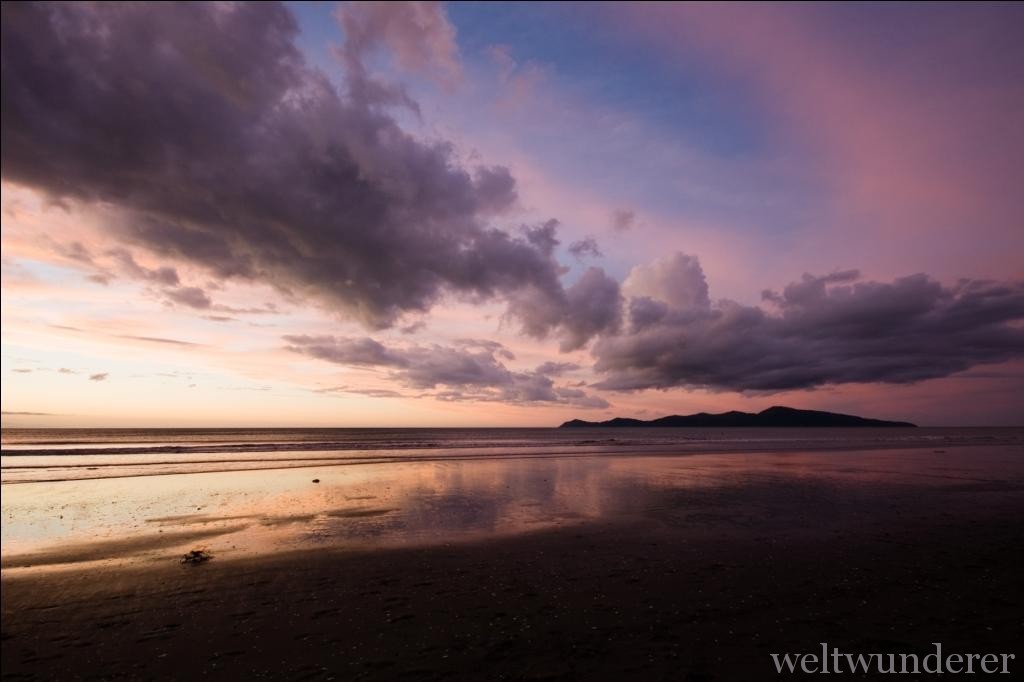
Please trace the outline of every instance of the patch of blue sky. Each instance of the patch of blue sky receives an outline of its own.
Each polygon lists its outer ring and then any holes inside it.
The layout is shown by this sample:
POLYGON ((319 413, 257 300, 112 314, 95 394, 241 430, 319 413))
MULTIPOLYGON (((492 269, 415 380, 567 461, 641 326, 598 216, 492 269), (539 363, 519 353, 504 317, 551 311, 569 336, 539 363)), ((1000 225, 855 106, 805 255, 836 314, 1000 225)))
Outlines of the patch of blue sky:
POLYGON ((14 263, 19 269, 31 278, 59 286, 77 287, 82 285, 82 281, 89 274, 77 267, 65 267, 61 265, 28 258, 18 258, 14 263))
POLYGON ((691 61, 674 60, 617 32, 598 10, 581 4, 512 3, 454 3, 447 6, 450 19, 456 27, 464 60, 483 68, 492 45, 505 45, 518 64, 533 62, 549 69, 547 86, 566 93, 594 113, 589 126, 537 123, 520 138, 525 148, 544 159, 546 172, 583 182, 595 192, 665 214, 684 214, 696 219, 732 223, 735 227, 784 231, 806 222, 816 208, 788 198, 823 194, 798 158, 807 151, 778 128, 778 120, 770 115, 746 82, 694 57, 691 61))
MULTIPOLYGON (((619 201, 624 207, 732 224, 738 229, 782 231, 806 222, 817 207, 788 202, 790 196, 822 196, 798 158, 804 151, 774 128, 778 121, 767 115, 747 84, 698 59, 672 62, 662 54, 618 33, 597 8, 576 4, 520 3, 448 3, 445 8, 456 32, 465 71, 478 87, 476 94, 442 92, 424 79, 395 73, 384 54, 372 55, 369 66, 388 79, 402 79, 425 110, 422 121, 402 109, 392 112, 401 125, 443 138, 445 127, 476 137, 488 137, 495 126, 513 126, 502 134, 515 137, 515 145, 541 166, 546 174, 583 185, 592 193, 619 201), (585 113, 583 122, 555 108, 551 118, 521 118, 502 122, 481 114, 481 100, 494 102, 502 96, 491 48, 503 45, 519 66, 534 64, 545 72, 539 87, 564 96, 585 113)), ((340 67, 328 46, 344 40, 331 3, 291 3, 302 33, 298 43, 310 59, 340 84, 340 67)), ((487 158, 486 162, 502 164, 502 158, 487 158)))
POLYGON ((332 55, 332 46, 340 44, 343 37, 337 22, 334 17, 335 3, 317 2, 285 2, 286 6, 292 11, 300 32, 297 41, 308 61, 329 75, 337 82, 338 71, 336 58, 332 55))
POLYGON ((758 157, 768 152, 774 138, 763 117, 752 105, 740 83, 698 61, 668 61, 662 54, 618 33, 601 15, 601 10, 586 3, 470 3, 448 3, 448 16, 457 29, 460 46, 466 58, 482 57, 492 45, 506 45, 517 62, 532 61, 554 67, 561 84, 596 105, 632 112, 659 129, 673 131, 693 145, 720 157, 758 157))
MULTIPOLYGON (((462 56, 468 60, 486 60, 489 47, 505 45, 519 63, 531 61, 554 69, 560 85, 598 106, 631 111, 661 129, 673 131, 717 156, 760 156, 774 139, 755 107, 749 105, 737 84, 699 63, 667 63, 663 57, 617 36, 596 12, 578 4, 473 2, 446 4, 447 15, 455 27, 462 56)), ((334 16, 335 3, 288 2, 300 28, 299 44, 311 62, 330 74, 337 75, 338 67, 329 47, 344 40, 334 16)))

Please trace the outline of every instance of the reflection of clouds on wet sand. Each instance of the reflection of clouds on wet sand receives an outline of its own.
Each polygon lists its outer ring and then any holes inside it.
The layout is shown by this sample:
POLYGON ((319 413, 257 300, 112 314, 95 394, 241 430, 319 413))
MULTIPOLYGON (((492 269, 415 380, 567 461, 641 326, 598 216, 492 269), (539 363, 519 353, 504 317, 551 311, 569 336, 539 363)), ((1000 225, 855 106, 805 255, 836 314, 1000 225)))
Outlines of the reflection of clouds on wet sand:
POLYGON ((320 512, 308 531, 321 543, 331 538, 342 544, 371 539, 377 544, 434 543, 476 538, 483 535, 508 534, 560 525, 581 519, 599 516, 599 480, 609 464, 605 459, 582 460, 506 460, 498 462, 454 462, 380 467, 375 482, 346 482, 344 473, 337 474, 337 478, 325 477, 321 485, 336 486, 317 493, 318 503, 325 504, 340 492, 343 498, 373 497, 366 506, 352 506, 320 512), (354 487, 357 491, 369 484, 378 490, 378 495, 352 495, 347 492, 354 487))
POLYGON ((307 548, 355 549, 408 544, 438 544, 520 533, 592 521, 640 521, 674 527, 768 524, 783 531, 811 523, 838 523, 874 505, 891 505, 903 495, 981 489, 1017 489, 1023 483, 1017 453, 1006 447, 963 447, 940 453, 921 450, 660 457, 595 457, 394 463, 298 470, 228 472, 3 486, 3 565, 54 564, 106 559, 163 560, 202 537, 219 558, 307 548))

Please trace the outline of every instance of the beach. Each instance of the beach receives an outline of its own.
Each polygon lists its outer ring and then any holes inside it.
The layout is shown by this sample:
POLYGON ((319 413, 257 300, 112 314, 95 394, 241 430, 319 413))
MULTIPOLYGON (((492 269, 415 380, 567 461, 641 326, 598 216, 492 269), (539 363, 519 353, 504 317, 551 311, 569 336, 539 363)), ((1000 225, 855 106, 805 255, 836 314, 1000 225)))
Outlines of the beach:
POLYGON ((970 3, 291 2, 3 2, 1 6, 0 282, 0 682, 30 680, 507 680, 740 682, 809 675, 915 679, 962 673, 1024 678, 1024 200, 1020 179, 1024 147, 1024 2, 970 3))
POLYGON ((377 679, 620 679, 741 680, 775 676, 770 653, 817 651, 823 643, 851 652, 929 653, 934 641, 951 651, 1022 654, 1024 593, 1018 573, 1024 562, 1024 459, 1017 429, 988 444, 964 441, 939 447, 919 437, 912 447, 779 449, 742 452, 663 454, 579 451, 561 456, 451 457, 280 468, 48 481, 4 484, 3 653, 5 679, 170 678, 377 679), (198 547, 214 557, 198 565, 180 565, 180 555, 198 547))

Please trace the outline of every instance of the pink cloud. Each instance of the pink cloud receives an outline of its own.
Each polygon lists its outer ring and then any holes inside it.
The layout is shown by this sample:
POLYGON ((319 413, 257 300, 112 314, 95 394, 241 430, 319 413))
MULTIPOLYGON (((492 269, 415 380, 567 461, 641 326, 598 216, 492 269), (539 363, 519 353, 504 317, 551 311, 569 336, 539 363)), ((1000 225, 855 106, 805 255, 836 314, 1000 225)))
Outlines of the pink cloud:
POLYGON ((454 27, 448 20, 441 4, 436 2, 356 2, 343 5, 336 11, 335 15, 345 34, 347 47, 357 51, 367 51, 379 44, 387 46, 399 67, 408 72, 425 72, 449 91, 459 85, 462 79, 462 69, 454 27))
MULTIPOLYGON (((1020 191, 1020 159, 1024 157, 1024 129, 1017 120, 1024 107, 1024 86, 1006 76, 1007 69, 970 63, 972 55, 985 53, 988 26, 970 24, 953 27, 939 24, 915 34, 915 50, 883 48, 848 39, 823 12, 795 5, 665 4, 613 7, 614 22, 674 60, 690 63, 697 59, 748 83, 768 117, 777 118, 809 151, 831 190, 835 221, 874 231, 888 240, 904 258, 928 238, 930 253, 950 271, 954 262, 981 256, 1007 276, 1021 272, 1015 254, 1024 249, 1024 232, 1020 228, 1024 197, 1020 191)), ((851 246, 869 256, 865 243, 843 234, 829 234, 823 242, 834 247, 851 246)))

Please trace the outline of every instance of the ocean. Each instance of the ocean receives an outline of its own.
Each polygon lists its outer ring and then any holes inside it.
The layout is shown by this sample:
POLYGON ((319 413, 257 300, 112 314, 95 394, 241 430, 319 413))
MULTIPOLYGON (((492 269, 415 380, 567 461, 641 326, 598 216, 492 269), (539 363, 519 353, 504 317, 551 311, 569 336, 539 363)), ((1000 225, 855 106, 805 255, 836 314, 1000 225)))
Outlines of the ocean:
POLYGON ((298 428, 276 429, 227 428, 221 429, 3 429, 0 480, 5 484, 212 472, 464 459, 535 458, 687 454, 907 448, 1024 444, 1024 428, 603 428, 574 429, 538 428, 298 428))
POLYGON ((945 428, 765 429, 624 428, 548 429, 11 429, 2 431, 2 563, 4 571, 171 561, 197 546, 213 551, 220 560, 296 550, 343 550, 462 542, 597 523, 704 526, 709 518, 740 524, 778 522, 784 528, 805 523, 788 515, 795 500, 802 518, 826 519, 847 507, 872 508, 909 495, 938 490, 1005 491, 1023 486, 1024 429, 945 428))

